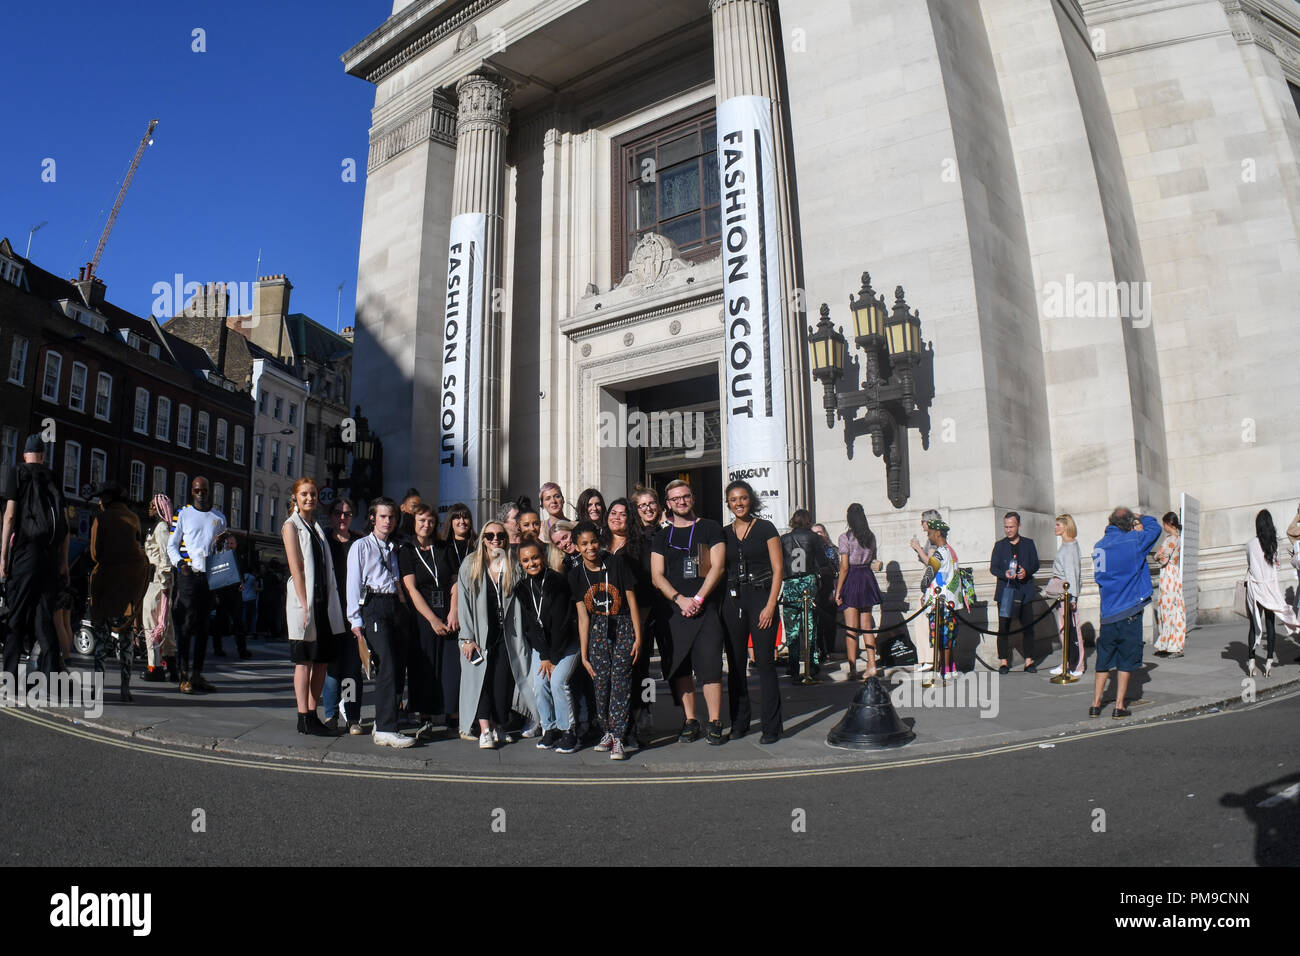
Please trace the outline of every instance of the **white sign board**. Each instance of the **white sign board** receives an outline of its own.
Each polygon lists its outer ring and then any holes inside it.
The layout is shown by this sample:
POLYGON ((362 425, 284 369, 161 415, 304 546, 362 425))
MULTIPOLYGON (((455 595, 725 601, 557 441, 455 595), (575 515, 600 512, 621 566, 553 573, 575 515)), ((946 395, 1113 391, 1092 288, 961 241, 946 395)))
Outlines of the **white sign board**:
POLYGON ((766 97, 744 96, 727 99, 717 109, 718 162, 721 182, 726 384, 722 405, 727 418, 727 480, 745 479, 754 487, 766 515, 779 529, 787 526, 789 503, 782 324, 784 309, 781 288, 774 142, 771 103, 766 97))
POLYGON ((1183 492, 1180 501, 1180 519, 1181 527, 1179 564, 1187 630, 1197 627, 1197 617, 1199 606, 1199 590, 1198 581, 1199 559, 1200 506, 1198 500, 1183 492))
POLYGON ((484 248, 486 219, 483 213, 465 213, 451 219, 444 322, 444 337, 440 388, 439 431, 439 479, 438 498, 441 511, 458 502, 472 504, 479 494, 478 450, 481 409, 481 357, 485 310, 485 271, 484 248))

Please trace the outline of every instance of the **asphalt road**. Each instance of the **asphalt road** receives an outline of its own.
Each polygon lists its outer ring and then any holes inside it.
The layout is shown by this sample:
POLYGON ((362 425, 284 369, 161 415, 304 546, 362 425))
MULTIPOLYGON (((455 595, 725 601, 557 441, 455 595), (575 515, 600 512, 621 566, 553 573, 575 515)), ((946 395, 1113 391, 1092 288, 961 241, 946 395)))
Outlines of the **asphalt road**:
POLYGON ((685 865, 1018 865, 1154 867, 1196 865, 1300 864, 1300 751, 1293 738, 1300 721, 1300 694, 1247 708, 991 755, 930 760, 919 765, 833 775, 787 776, 727 783, 696 781, 668 784, 527 786, 487 783, 451 783, 348 767, 327 774, 288 763, 262 768, 214 754, 171 756, 142 752, 132 743, 80 737, 67 725, 37 725, 7 712, 0 715, 0 855, 10 865, 262 865, 382 864, 685 865))

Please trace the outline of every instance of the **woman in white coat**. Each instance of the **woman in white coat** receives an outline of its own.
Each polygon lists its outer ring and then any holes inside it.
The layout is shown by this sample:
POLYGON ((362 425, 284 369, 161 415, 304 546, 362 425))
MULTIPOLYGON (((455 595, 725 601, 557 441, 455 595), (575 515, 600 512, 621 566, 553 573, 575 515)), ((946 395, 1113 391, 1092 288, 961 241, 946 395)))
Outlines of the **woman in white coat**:
POLYGON ((492 749, 506 741, 506 724, 516 689, 533 723, 538 721, 538 710, 533 690, 530 647, 523 633, 523 608, 514 585, 522 580, 522 571, 508 548, 508 536, 503 523, 494 521, 484 526, 476 551, 462 563, 459 574, 455 610, 460 622, 459 645, 465 660, 461 667, 459 711, 461 737, 478 738, 481 749, 492 749))
POLYGON ((1294 608, 1287 604, 1281 591, 1278 579, 1278 538, 1270 512, 1264 508, 1256 516, 1256 536, 1248 542, 1247 608, 1250 625, 1248 672, 1252 677, 1256 673, 1255 650, 1259 635, 1265 635, 1266 642, 1265 675, 1269 676, 1275 661, 1276 621, 1281 621, 1291 635, 1300 632, 1300 621, 1294 608))
POLYGON ((326 532, 316 520, 318 489, 313 478, 299 478, 293 485, 291 511, 283 526, 282 533, 291 579, 286 588, 286 618, 292 660, 294 664, 294 685, 300 733, 333 736, 333 732, 321 722, 316 713, 329 664, 338 653, 341 636, 347 632, 326 532))

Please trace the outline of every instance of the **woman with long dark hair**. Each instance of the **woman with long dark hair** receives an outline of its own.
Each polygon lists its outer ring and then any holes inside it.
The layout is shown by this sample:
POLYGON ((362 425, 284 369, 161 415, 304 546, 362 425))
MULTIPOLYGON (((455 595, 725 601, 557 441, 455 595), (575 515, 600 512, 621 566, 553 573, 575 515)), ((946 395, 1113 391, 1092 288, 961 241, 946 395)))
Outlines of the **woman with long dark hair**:
POLYGON ((754 661, 760 679, 761 744, 776 743, 782 731, 782 713, 775 663, 775 643, 784 564, 780 536, 772 522, 760 517, 761 501, 747 481, 735 480, 726 487, 724 497, 735 520, 724 529, 727 570, 722 616, 728 639, 725 645, 728 668, 728 694, 732 741, 746 736, 752 714, 747 685, 748 644, 752 637, 754 661))
POLYGON ((820 649, 818 643, 818 614, 815 607, 821 571, 827 560, 824 543, 820 536, 811 530, 812 517, 809 511, 801 508, 796 510, 789 518, 790 531, 781 536, 783 567, 783 579, 781 597, 784 640, 788 653, 787 672, 792 679, 797 676, 801 665, 803 642, 803 614, 801 608, 806 596, 813 608, 809 618, 809 631, 807 638, 810 661, 810 673, 816 674, 820 665, 820 649))
POLYGON ((457 574, 463 561, 473 553, 477 545, 477 537, 473 524, 473 516, 468 506, 458 502, 449 508, 444 522, 441 539, 448 549, 448 556, 451 566, 457 574))
MULTIPOLYGON (((364 678, 358 644, 353 635, 346 633, 340 643, 339 653, 328 666, 321 697, 325 725, 330 729, 345 729, 351 735, 362 735, 361 714, 364 678), (352 693, 343 693, 346 687, 352 693)), ((335 577, 341 599, 345 599, 347 591, 347 559, 351 546, 360 537, 350 529, 355 515, 354 507, 348 498, 339 496, 331 503, 330 514, 331 526, 327 535, 335 577)))
MULTIPOLYGON (((877 558, 875 534, 871 531, 862 505, 855 502, 848 507, 846 518, 848 530, 837 539, 840 568, 835 589, 835 600, 844 614, 846 629, 845 645, 848 664, 848 680, 856 680, 856 665, 858 654, 858 627, 869 630, 874 627, 872 609, 882 603, 882 596, 873 570, 881 565, 877 558)), ((867 653, 867 667, 862 674, 865 679, 876 675, 875 634, 862 634, 867 653)))
POLYGON ((1264 634, 1266 641, 1265 676, 1270 676, 1273 665, 1277 663, 1275 652, 1276 622, 1279 618, 1291 634, 1300 633, 1300 624, 1295 609, 1287 605, 1280 588, 1278 578, 1278 545, 1277 534, 1270 511, 1263 509, 1255 517, 1256 536, 1248 542, 1247 606, 1250 623, 1248 673, 1253 677, 1256 672, 1255 649, 1259 635, 1264 634))
POLYGON ((594 488, 587 488, 580 494, 577 504, 577 522, 590 520, 600 528, 604 528, 607 509, 606 503, 600 491, 594 488))
POLYGON ((1171 511, 1163 516, 1162 523, 1166 538, 1155 554, 1161 568, 1159 579, 1160 594, 1157 615, 1159 630, 1154 653, 1158 656, 1183 657, 1186 636, 1186 615, 1182 587, 1181 564, 1181 526, 1178 513, 1171 511))

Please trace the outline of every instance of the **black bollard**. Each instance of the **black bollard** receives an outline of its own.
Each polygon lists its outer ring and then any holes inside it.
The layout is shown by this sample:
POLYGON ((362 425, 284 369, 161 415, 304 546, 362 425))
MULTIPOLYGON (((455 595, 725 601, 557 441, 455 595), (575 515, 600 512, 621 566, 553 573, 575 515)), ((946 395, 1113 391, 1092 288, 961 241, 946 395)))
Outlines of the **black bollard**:
POLYGON ((844 717, 828 732, 827 743, 832 746, 848 749, 880 749, 903 746, 913 741, 916 735, 898 716, 890 696, 877 677, 869 677, 858 692, 844 717))

